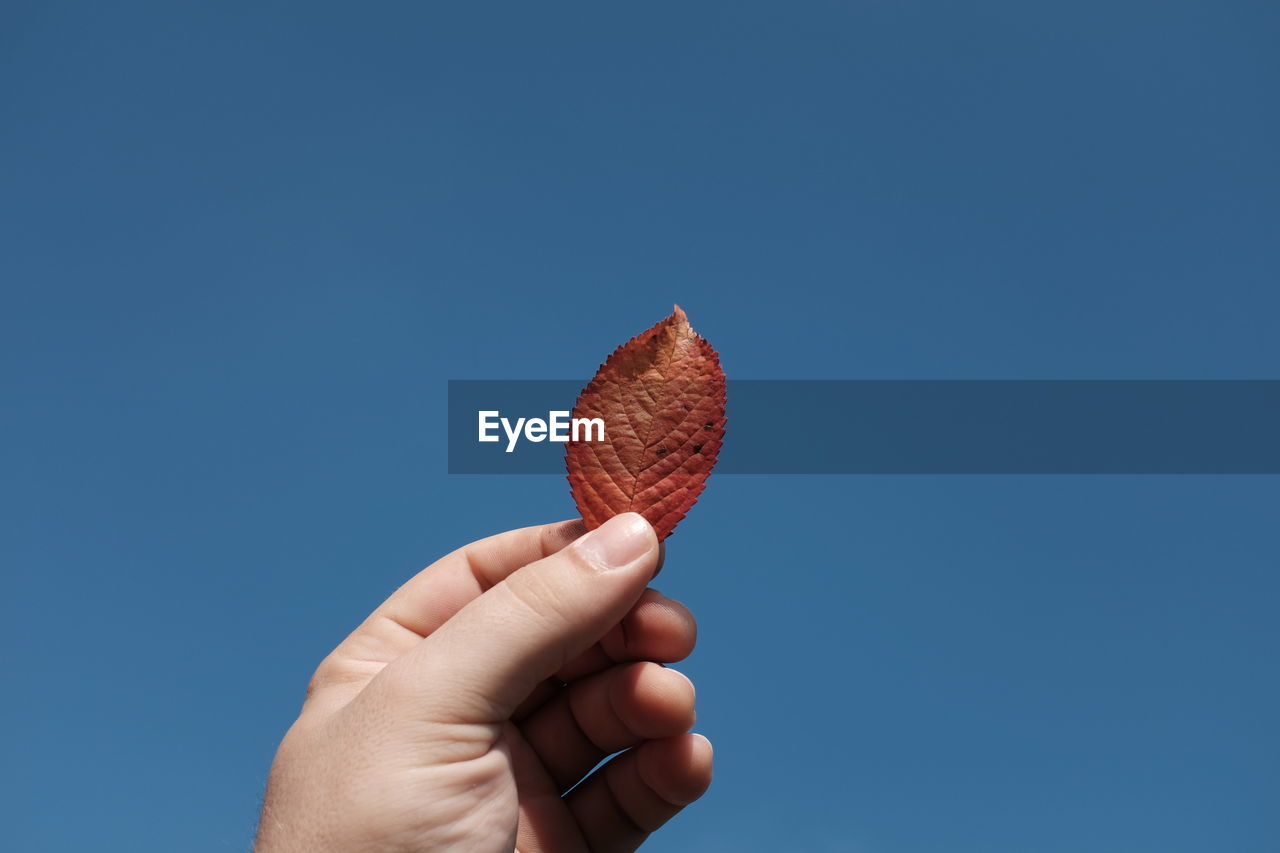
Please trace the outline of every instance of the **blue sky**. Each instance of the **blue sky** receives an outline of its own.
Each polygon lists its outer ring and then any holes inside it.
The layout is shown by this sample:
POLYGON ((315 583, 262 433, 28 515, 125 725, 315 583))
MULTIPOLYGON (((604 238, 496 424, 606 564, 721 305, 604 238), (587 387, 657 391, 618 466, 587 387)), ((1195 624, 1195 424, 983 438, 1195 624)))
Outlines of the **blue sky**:
MULTIPOLYGON (((0 470, 1 628, 9 690, 0 706, 0 809, 10 847, 25 851, 244 850, 271 755, 315 663, 402 579, 451 548, 494 531, 572 515, 562 477, 447 476, 444 402, 448 378, 584 378, 614 346, 682 304, 736 378, 1277 378, 1280 227, 1280 6, 1262 2, 651 4, 69 4, 17 0, 0 11, 0 470)), ((691 604, 702 625, 698 652, 681 667, 699 686, 700 728, 718 747, 714 788, 646 849, 898 853, 1272 851, 1280 841, 1280 689, 1277 685, 1277 477, 717 477, 672 542, 660 589, 691 604)), ((838 426, 816 423, 779 440, 830 442, 838 426)))

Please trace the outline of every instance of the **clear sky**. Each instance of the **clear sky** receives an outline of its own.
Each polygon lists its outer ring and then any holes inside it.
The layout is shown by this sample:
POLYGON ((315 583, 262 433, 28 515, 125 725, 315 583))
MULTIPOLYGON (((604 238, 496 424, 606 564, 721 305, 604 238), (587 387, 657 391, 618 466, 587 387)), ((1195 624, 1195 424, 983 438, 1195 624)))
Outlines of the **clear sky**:
MULTIPOLYGON (((586 378, 610 349, 681 304, 736 378, 1280 378, 1280 51, 1280 6, 1273 2, 898 2, 559 4, 79 3, 9 0, 0 11, 0 557, 3 561, 0 812, 6 849, 18 851, 244 851, 270 759, 317 661, 400 581, 444 552, 484 534, 573 514, 562 477, 447 476, 444 402, 448 378, 586 378)), ((717 776, 709 795, 652 841, 652 851, 855 851, 859 853, 1263 853, 1280 847, 1279 477, 716 476, 673 540, 659 587, 700 616, 700 648, 682 667, 699 685, 699 726, 717 745, 717 776)), ((842 427, 797 411, 791 441, 834 442, 842 427)))

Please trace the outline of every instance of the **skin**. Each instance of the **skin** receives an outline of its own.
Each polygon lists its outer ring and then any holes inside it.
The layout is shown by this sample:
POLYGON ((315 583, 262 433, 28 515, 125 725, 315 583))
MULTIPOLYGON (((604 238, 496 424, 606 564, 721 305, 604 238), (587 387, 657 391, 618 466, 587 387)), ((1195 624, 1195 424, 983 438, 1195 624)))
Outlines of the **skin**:
POLYGON ((711 746, 705 738, 689 732, 694 719, 694 687, 684 676, 662 664, 684 659, 693 650, 697 627, 687 608, 646 586, 661 566, 662 547, 644 518, 627 512, 586 535, 580 521, 518 529, 473 543, 441 559, 404 584, 322 662, 314 674, 301 713, 282 741, 271 768, 255 853, 329 853, 451 850, 589 853, 635 850, 654 831, 704 792, 711 780, 711 746), (596 763, 615 752, 619 754, 593 773, 596 763))

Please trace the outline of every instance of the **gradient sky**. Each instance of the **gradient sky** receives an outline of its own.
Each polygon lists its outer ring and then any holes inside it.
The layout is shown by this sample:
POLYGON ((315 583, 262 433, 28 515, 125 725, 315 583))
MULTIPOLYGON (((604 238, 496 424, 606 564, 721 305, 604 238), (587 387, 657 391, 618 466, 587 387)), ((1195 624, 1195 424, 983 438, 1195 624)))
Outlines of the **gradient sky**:
MULTIPOLYGON (((450 549, 489 533, 573 514, 562 477, 447 476, 444 401, 448 378, 585 378, 614 346, 682 304, 735 378, 1280 378, 1280 110, 1280 6, 1272 2, 897 2, 561 4, 77 3, 9 0, 0 11, 0 547, 6 687, 0 709, 0 811, 6 848, 18 851, 244 851, 268 766, 315 663, 404 578, 450 549)), ((1280 847, 1279 477, 717 476, 673 540, 659 586, 700 616, 700 648, 681 668, 699 685, 699 729, 718 747, 714 787, 645 849, 886 853, 1263 853, 1280 847)), ((841 426, 800 411, 787 441, 834 442, 841 426)))

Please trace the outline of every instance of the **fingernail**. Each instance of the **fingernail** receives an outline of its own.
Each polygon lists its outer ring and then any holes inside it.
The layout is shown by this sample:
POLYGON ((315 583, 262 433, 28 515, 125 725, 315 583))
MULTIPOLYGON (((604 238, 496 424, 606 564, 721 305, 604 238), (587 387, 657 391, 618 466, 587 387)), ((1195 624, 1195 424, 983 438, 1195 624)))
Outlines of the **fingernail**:
POLYGON ((594 564, 604 570, 619 569, 627 566, 647 553, 655 539, 650 525, 637 513, 625 513, 612 518, 577 541, 574 546, 594 564))

